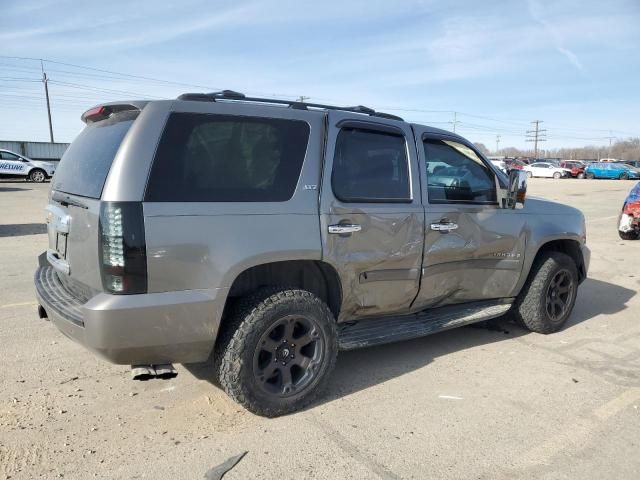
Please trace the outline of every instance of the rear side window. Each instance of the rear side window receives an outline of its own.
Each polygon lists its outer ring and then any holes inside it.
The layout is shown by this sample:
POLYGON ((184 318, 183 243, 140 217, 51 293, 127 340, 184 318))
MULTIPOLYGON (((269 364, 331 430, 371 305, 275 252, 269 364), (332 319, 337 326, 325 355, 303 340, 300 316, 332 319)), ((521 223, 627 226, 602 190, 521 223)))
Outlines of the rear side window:
POLYGON ((172 113, 169 118, 157 151, 146 192, 145 201, 170 202, 281 202, 289 200, 293 196, 301 170, 309 137, 309 125, 303 121, 267 118, 186 113, 172 113))
POLYGON ((411 202, 410 178, 408 166, 406 145, 404 136, 383 132, 350 128, 343 128, 338 135, 332 173, 332 184, 334 195, 343 202, 411 202))
POLYGON ((90 123, 73 142, 65 152, 55 173, 52 188, 59 191, 80 196, 94 198, 100 198, 105 182, 115 156, 126 134, 140 111, 129 111, 113 114, 107 119, 94 123, 90 123))

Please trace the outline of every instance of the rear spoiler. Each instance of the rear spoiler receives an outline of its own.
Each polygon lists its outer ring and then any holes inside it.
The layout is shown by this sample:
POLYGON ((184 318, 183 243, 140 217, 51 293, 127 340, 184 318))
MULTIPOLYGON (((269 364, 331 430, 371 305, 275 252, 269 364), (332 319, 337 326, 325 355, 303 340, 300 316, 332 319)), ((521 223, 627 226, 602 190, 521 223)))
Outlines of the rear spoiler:
POLYGON ((82 121, 87 124, 106 119, 112 114, 124 111, 141 111, 144 106, 149 102, 147 101, 136 101, 134 102, 126 102, 108 103, 96 106, 84 112, 81 116, 82 121))

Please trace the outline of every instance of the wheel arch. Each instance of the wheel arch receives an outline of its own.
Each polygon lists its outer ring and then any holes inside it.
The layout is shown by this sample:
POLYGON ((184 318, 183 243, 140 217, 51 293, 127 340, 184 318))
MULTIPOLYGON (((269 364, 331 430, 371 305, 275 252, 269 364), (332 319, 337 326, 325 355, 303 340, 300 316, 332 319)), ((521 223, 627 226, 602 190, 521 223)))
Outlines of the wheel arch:
POLYGON ((48 174, 47 174, 46 170, 41 167, 35 166, 31 167, 26 174, 26 177, 30 178, 31 174, 36 171, 40 171, 44 174, 45 178, 45 179, 49 178, 48 174))
POLYGON ((572 239, 555 239, 542 244, 537 251, 532 263, 535 263, 540 256, 548 252, 553 251, 563 253, 571 257, 575 262, 578 273, 578 277, 580 284, 586 277, 586 268, 583 256, 580 242, 572 239))
POLYGON ((237 275, 231 285, 227 298, 227 304, 238 298, 263 287, 279 286, 304 289, 316 295, 326 303, 336 319, 342 306, 342 287, 339 276, 334 267, 327 263, 319 260, 284 260, 255 265, 247 268, 237 275))

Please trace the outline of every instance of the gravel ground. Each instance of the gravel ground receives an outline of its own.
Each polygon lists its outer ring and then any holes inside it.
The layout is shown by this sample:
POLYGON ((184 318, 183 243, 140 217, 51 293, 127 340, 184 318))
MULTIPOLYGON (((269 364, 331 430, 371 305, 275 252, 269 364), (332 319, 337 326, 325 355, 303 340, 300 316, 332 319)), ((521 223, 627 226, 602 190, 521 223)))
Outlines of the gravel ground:
POLYGON ((201 479, 208 469, 246 450, 248 454, 224 479, 377 478, 533 479, 640 478, 640 337, 638 284, 640 279, 640 242, 620 241, 616 231, 616 219, 623 200, 634 182, 533 179, 528 193, 574 205, 585 212, 593 257, 588 280, 581 286, 576 307, 567 328, 551 336, 532 334, 506 323, 501 330, 463 328, 416 340, 341 354, 327 396, 305 412, 273 420, 259 418, 241 409, 209 382, 198 380, 181 365, 176 380, 132 383, 128 367, 109 365, 68 340, 49 323, 37 318, 32 282, 37 255, 46 248, 43 211, 49 186, 18 182, 0 182, 0 350, 4 369, 0 377, 0 478, 104 478, 201 479))

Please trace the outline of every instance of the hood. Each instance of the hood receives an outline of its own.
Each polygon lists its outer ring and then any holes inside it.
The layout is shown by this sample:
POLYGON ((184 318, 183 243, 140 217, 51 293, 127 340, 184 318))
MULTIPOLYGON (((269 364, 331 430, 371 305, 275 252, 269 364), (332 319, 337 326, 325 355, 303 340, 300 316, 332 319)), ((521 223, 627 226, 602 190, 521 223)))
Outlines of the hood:
POLYGON ((584 214, 579 209, 560 203, 536 197, 531 197, 527 196, 523 210, 523 212, 528 214, 545 215, 581 216, 584 214))
POLYGON ((54 168, 54 164, 47 162, 35 160, 30 160, 30 163, 34 164, 36 166, 44 168, 54 168))

